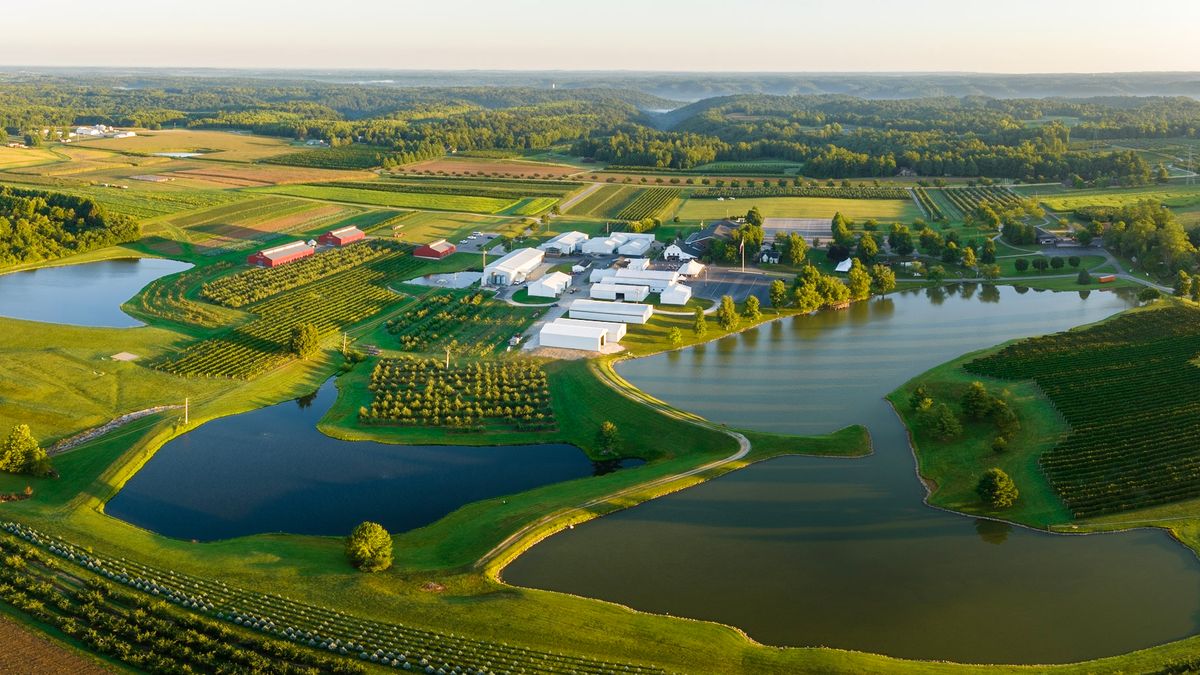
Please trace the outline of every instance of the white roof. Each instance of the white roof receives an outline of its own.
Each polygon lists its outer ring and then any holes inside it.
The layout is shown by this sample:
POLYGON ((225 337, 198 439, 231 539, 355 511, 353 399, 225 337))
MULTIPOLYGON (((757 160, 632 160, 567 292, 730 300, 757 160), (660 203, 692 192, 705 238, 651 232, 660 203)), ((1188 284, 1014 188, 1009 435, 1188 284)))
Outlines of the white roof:
POLYGON ((360 229, 355 226, 347 226, 330 231, 330 234, 337 236, 341 236, 341 235, 358 233, 360 229))
POLYGON ((578 311, 622 315, 643 315, 647 309, 652 309, 649 305, 634 303, 627 303, 585 299, 578 299, 571 304, 570 309, 578 311))
POLYGON ((639 255, 644 253, 650 249, 653 243, 651 240, 641 239, 629 241, 619 247, 619 252, 629 255, 639 255))
POLYGON ((539 332, 540 335, 545 334, 564 336, 577 337, 598 338, 607 336, 608 332, 607 328, 595 322, 564 323, 560 321, 556 321, 543 325, 539 332), (591 326, 579 325, 579 323, 591 323, 591 326))
POLYGON ((663 280, 668 281, 676 281, 680 275, 677 271, 669 270, 642 270, 618 269, 613 276, 619 281, 627 279, 663 280))
POLYGON ((660 295, 661 299, 665 300, 668 298, 678 298, 682 299, 691 297, 692 293, 692 289, 686 285, 680 284, 672 284, 665 289, 660 295))
POLYGON ((577 231, 569 231, 560 234, 548 241, 543 243, 538 247, 543 249, 550 248, 556 248, 562 246, 567 246, 574 247, 587 240, 588 236, 585 233, 577 231))
POLYGON ((311 248, 310 245, 303 241, 296 241, 290 243, 262 250, 261 254, 268 258, 288 255, 303 249, 311 248))
POLYGON ((512 251, 495 261, 487 265, 488 269, 509 271, 530 270, 542 261, 545 252, 536 249, 528 248, 520 248, 512 251))
POLYGON ((641 291, 649 292, 649 288, 644 285, 638 285, 614 283, 599 282, 592 285, 592 289, 595 290, 610 291, 623 292, 629 289, 635 289, 641 291))
POLYGON ((840 272, 847 272, 852 268, 853 258, 848 258, 836 264, 835 271, 840 272))
POLYGON ((680 267, 679 272, 680 274, 688 276, 694 276, 700 274, 706 267, 692 258, 685 264, 680 267))
POLYGON ((626 324, 618 322, 608 322, 594 321, 562 317, 555 320, 556 324, 571 326, 602 327, 608 330, 608 341, 613 342, 619 341, 626 334, 627 328, 626 324))
POLYGON ((565 283, 569 284, 571 280, 571 276, 560 271, 556 271, 542 277, 539 281, 546 283, 558 282, 559 283, 565 283))

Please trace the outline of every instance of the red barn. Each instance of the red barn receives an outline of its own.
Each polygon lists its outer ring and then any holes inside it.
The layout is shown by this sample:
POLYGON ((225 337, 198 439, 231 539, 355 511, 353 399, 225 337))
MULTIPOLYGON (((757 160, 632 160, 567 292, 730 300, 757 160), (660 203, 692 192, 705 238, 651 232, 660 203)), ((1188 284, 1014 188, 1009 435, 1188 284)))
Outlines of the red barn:
POLYGON ((355 226, 346 226, 320 235, 318 242, 323 245, 344 246, 353 242, 365 239, 365 234, 355 226))
POLYGON ((315 249, 302 240, 263 250, 247 257, 247 263, 251 265, 258 265, 266 267, 276 267, 289 262, 313 255, 315 249))
POLYGON ((414 257, 433 259, 441 259, 456 252, 456 246, 443 239, 441 239, 416 248, 413 253, 414 257))

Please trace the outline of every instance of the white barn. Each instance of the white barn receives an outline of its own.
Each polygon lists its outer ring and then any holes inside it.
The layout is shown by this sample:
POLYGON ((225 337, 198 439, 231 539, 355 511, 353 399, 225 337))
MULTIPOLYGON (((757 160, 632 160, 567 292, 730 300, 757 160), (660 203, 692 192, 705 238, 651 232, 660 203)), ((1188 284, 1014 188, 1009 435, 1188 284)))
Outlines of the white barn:
POLYGON ((579 252, 584 242, 588 241, 588 237, 585 233, 576 231, 569 231, 560 234, 538 246, 539 249, 551 255, 571 255, 579 252))
POLYGON ((627 330, 627 324, 618 322, 608 322, 581 320, 563 317, 555 320, 555 323, 566 325, 595 326, 599 326, 608 329, 607 341, 609 344, 618 342, 625 337, 627 330))
POLYGON ((687 261, 692 260, 696 257, 685 251, 678 244, 670 244, 665 249, 663 253, 664 260, 672 260, 687 261))
POLYGON ((565 324, 559 321, 546 323, 539 331, 539 346, 543 347, 562 348, 597 352, 601 351, 608 342, 608 330, 601 325, 597 324, 591 326, 572 324, 565 324))
POLYGON ((662 304, 671 305, 686 305, 690 300, 692 296, 692 289, 685 285, 676 283, 668 287, 660 293, 660 300, 662 304))
POLYGON ((642 270, 618 269, 612 277, 606 281, 610 283, 632 285, 643 285, 649 287, 651 292, 661 293, 669 286, 676 283, 680 280, 680 275, 677 271, 669 270, 642 270))
POLYGON ((569 309, 569 318, 598 321, 645 324, 653 314, 653 306, 645 304, 601 301, 597 300, 581 299, 573 302, 569 309))
POLYGON ((571 276, 561 272, 553 272, 529 283, 527 287, 528 295, 535 297, 553 298, 558 296, 564 292, 566 288, 570 286, 572 281, 571 276))
POLYGON ((590 298, 600 300, 612 300, 630 302, 639 302, 645 300, 651 291, 647 286, 601 283, 595 283, 590 290, 590 298))
POLYGON ((487 285, 506 286, 522 283, 543 261, 546 252, 537 249, 524 248, 514 250, 486 266, 483 275, 483 284, 487 285))

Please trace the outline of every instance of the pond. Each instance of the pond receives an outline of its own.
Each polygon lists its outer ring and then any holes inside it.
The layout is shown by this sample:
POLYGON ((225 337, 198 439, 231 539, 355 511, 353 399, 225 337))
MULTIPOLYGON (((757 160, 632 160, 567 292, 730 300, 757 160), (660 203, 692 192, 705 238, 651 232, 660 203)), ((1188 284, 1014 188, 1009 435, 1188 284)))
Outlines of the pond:
POLYGON ((121 304, 130 299, 153 280, 188 269, 190 264, 172 260, 149 258, 129 258, 43 268, 0 275, 0 316, 27 320, 95 327, 136 327, 144 324, 121 311, 121 304))
POLYGON ((1190 635, 1200 630, 1200 564, 1191 552, 1157 529, 1091 536, 1052 535, 926 507, 904 426, 883 397, 905 381, 956 356, 1013 338, 1055 331, 1101 319, 1130 305, 1115 293, 1021 293, 1008 287, 968 287, 950 292, 908 292, 835 312, 778 321, 707 345, 619 364, 618 372, 650 394, 722 423, 774 432, 819 434, 859 422, 871 431, 875 454, 861 459, 786 457, 763 462, 701 485, 564 531, 530 550, 503 571, 509 583, 602 598, 642 610, 723 622, 744 629, 752 638, 772 645, 837 647, 914 658, 1017 663, 1065 662, 1126 652, 1190 635))
POLYGON ((205 541, 272 532, 318 535, 346 535, 362 520, 378 521, 392 532, 410 530, 433 522, 463 505, 548 484, 609 471, 612 467, 595 465, 575 446, 560 444, 489 447, 451 446, 404 446, 362 441, 342 441, 322 434, 315 426, 338 395, 332 379, 309 397, 211 421, 166 443, 104 507, 107 514, 173 538, 205 541))

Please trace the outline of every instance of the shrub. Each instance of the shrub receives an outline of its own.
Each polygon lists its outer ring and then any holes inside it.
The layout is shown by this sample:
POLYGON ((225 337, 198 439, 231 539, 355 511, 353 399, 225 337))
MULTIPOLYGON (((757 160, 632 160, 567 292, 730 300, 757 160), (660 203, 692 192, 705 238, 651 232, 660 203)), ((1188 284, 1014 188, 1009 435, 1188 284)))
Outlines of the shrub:
POLYGON ((386 570, 392 566, 392 541, 388 532, 378 523, 367 521, 358 525, 347 539, 345 551, 352 565, 364 572, 376 572, 386 570))

